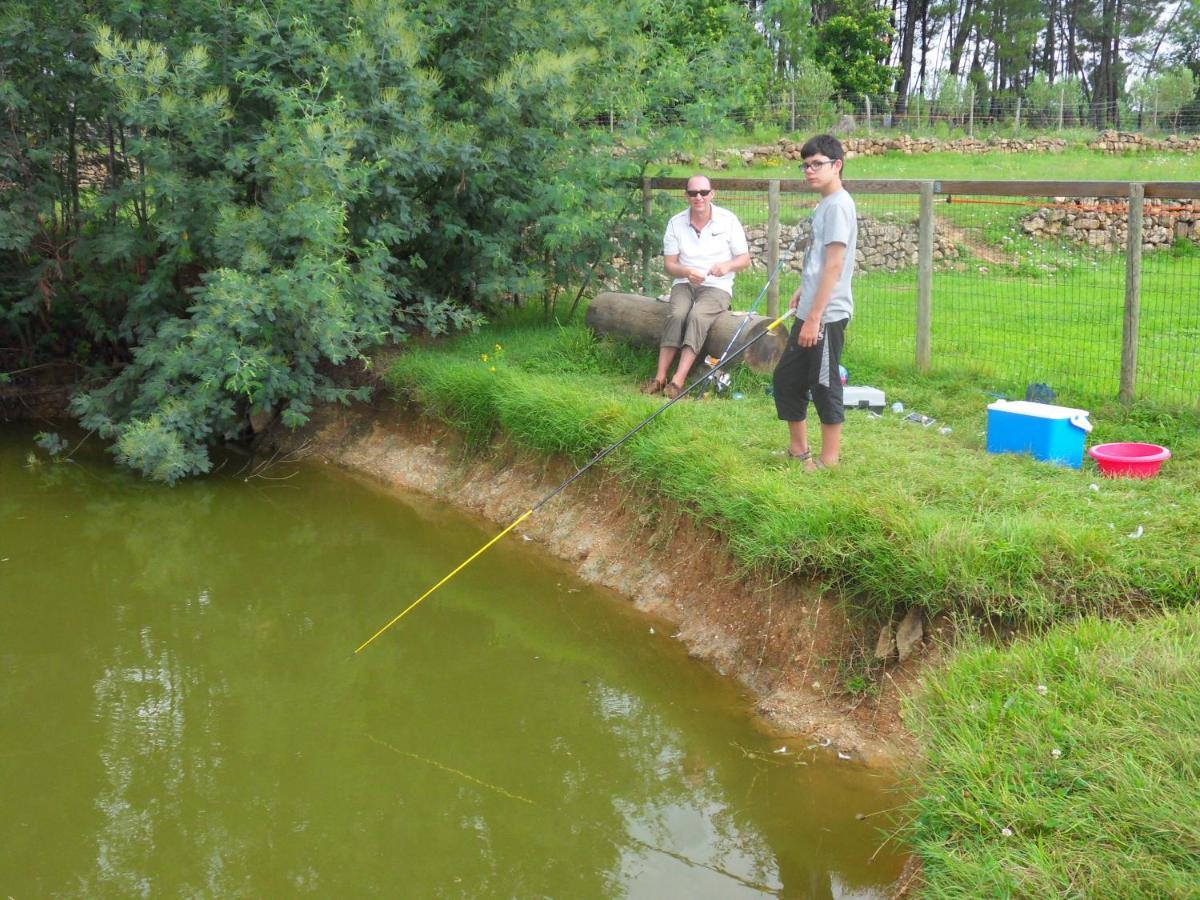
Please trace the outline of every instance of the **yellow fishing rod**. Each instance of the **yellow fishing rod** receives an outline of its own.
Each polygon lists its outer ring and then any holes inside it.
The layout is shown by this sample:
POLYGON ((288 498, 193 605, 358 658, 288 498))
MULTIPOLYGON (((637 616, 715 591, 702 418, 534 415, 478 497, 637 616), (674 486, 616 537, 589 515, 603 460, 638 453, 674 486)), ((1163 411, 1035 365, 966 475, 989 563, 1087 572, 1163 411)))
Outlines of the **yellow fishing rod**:
POLYGON ((586 464, 492 538, 356 648, 354 652, 359 653, 492 546, 561 492, 593 466, 616 450, 671 406, 708 381, 722 369, 794 314, 795 310, 789 309, 753 338, 732 353, 728 352, 725 358, 701 377, 640 422, 618 440, 602 450, 586 464))

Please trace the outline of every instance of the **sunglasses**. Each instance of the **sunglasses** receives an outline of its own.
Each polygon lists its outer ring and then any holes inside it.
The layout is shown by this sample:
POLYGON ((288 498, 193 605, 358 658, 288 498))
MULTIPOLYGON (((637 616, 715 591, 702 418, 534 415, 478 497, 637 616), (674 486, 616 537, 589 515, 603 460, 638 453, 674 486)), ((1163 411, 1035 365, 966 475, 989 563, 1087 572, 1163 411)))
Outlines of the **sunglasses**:
POLYGON ((685 192, 689 198, 700 197, 707 197, 712 193, 712 189, 703 189, 697 190, 687 189, 685 192))

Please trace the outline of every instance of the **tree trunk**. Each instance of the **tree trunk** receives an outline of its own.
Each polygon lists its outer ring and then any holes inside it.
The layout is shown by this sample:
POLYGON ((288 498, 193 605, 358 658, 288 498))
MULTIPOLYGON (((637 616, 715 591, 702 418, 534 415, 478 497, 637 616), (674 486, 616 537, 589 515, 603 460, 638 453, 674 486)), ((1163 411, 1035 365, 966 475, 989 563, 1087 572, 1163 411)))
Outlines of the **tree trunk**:
POLYGON ((955 77, 959 75, 962 56, 971 30, 971 18, 973 11, 973 0, 966 0, 963 6, 962 16, 954 32, 949 63, 949 74, 955 77))
POLYGON ((909 0, 904 9, 904 16, 900 54, 900 73, 895 84, 896 98, 895 115, 902 116, 907 112, 909 83, 911 78, 913 57, 913 49, 917 16, 915 7, 920 0, 909 0))
MULTIPOLYGON (((596 294, 588 307, 584 322, 597 333, 622 339, 638 345, 657 349, 663 328, 669 313, 670 305, 642 295, 610 292, 596 294)), ((786 340, 785 326, 778 326, 774 332, 759 340, 741 356, 739 360, 757 372, 771 372, 782 354, 786 340)), ((717 318, 710 330, 701 356, 721 357, 745 317, 744 313, 726 312, 717 318)), ((772 320, 755 314, 743 329, 731 351, 736 352, 763 332, 772 320)))

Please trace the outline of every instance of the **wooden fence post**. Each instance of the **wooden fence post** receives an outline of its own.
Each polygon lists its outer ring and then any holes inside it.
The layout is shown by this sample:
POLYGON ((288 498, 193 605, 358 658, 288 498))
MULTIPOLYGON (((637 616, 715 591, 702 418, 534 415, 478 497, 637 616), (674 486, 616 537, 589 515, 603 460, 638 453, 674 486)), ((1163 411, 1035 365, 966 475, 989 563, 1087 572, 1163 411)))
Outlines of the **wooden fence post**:
MULTIPOLYGON (((643 239, 642 252, 642 271, 643 275, 642 294, 650 295, 651 278, 650 269, 650 262, 651 250, 648 236, 643 239)), ((642 206, 643 222, 648 229, 653 210, 653 197, 650 178, 644 176, 642 190, 642 206)))
MULTIPOLYGON (((780 256, 780 180, 773 179, 768 182, 767 266, 768 276, 774 272, 780 256)), ((774 278, 767 289, 767 315, 773 319, 779 315, 779 278, 774 278)))
POLYGON ((931 310, 934 221, 933 210, 934 182, 925 180, 920 186, 919 202, 918 287, 915 342, 916 346, 916 366, 919 371, 928 371, 931 364, 931 310))
POLYGON ((1142 256, 1144 184, 1132 183, 1129 189, 1124 319, 1123 326, 1119 399, 1122 404, 1132 404, 1135 395, 1140 307, 1140 297, 1142 256))

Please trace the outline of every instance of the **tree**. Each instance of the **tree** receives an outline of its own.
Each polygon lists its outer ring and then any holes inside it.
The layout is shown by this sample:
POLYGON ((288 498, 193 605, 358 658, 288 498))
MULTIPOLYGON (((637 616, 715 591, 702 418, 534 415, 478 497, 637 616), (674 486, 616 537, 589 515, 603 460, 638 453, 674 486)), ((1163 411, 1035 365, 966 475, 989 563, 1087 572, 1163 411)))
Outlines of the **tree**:
POLYGON ((838 15, 830 17, 817 30, 814 54, 815 61, 830 71, 840 93, 847 96, 874 95, 886 92, 896 78, 896 70, 886 64, 894 31, 889 23, 887 12, 863 4, 864 8, 853 10, 854 15, 838 15))

